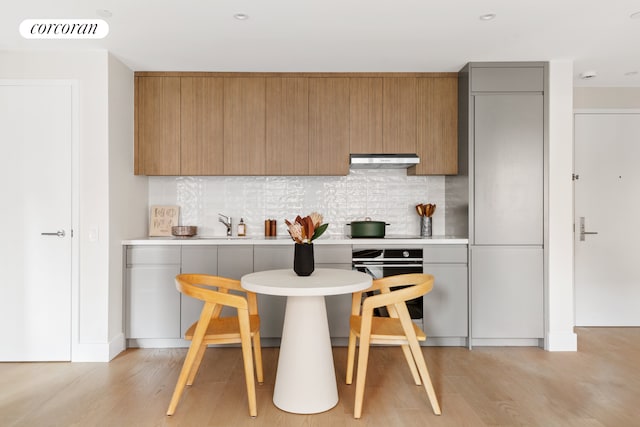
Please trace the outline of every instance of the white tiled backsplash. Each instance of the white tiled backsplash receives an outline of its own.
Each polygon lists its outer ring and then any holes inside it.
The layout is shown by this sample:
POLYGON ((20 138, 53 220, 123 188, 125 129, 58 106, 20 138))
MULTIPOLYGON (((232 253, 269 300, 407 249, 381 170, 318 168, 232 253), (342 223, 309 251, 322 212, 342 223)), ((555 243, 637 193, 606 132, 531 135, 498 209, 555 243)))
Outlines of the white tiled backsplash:
POLYGON ((419 219, 414 206, 419 203, 434 203, 439 206, 433 217, 433 235, 444 235, 444 221, 445 177, 407 176, 404 169, 382 170, 352 170, 348 176, 326 177, 149 177, 149 205, 180 205, 180 225, 197 225, 199 236, 225 236, 226 227, 218 221, 218 213, 233 217, 234 233, 241 217, 247 225, 247 236, 264 236, 264 219, 277 219, 278 235, 287 235, 284 219, 292 220, 299 214, 303 216, 315 211, 321 213, 330 225, 325 233, 336 237, 345 235, 345 224, 353 220, 362 220, 366 217, 379 221, 387 221, 386 234, 419 235, 419 219))

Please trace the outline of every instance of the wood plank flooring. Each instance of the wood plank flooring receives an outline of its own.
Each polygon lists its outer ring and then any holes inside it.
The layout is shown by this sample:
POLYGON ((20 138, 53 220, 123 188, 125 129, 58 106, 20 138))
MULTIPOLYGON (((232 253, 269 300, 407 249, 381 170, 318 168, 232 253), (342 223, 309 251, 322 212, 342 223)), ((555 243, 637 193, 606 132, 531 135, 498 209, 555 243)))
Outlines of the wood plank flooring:
POLYGON ((414 385, 400 349, 376 347, 371 349, 362 420, 352 419, 355 386, 344 385, 346 348, 333 348, 340 400, 336 407, 324 413, 313 415, 297 415, 284 412, 273 406, 272 399, 278 348, 264 348, 265 383, 257 387, 258 417, 252 420, 248 414, 240 348, 209 348, 194 385, 186 390, 174 416, 168 418, 165 414, 186 349, 129 349, 109 363, 0 363, 0 426, 300 426, 536 426, 625 427, 640 426, 640 328, 578 328, 579 352, 551 353, 535 348, 478 347, 471 351, 455 347, 428 347, 423 349, 443 412, 442 417, 433 415, 424 389, 414 385))

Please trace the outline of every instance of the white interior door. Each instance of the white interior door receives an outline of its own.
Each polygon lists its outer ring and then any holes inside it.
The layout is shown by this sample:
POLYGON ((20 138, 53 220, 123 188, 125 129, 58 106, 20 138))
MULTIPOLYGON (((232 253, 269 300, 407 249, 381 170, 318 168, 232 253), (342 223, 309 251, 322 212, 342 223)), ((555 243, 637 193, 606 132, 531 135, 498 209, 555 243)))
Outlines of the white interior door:
POLYGON ((0 259, 2 263, 2 278, 0 285, 0 361, 67 361, 71 359, 71 179, 72 108, 71 85, 9 85, 0 83, 0 140, 2 148, 0 159, 0 186, 3 202, 1 222, 3 230, 0 240, 0 259))
POLYGON ((640 239, 640 229, 638 222, 640 209, 640 114, 620 113, 575 113, 574 146, 575 173, 580 177, 574 182, 575 206, 575 306, 577 326, 640 326, 640 276, 638 243, 640 239), (582 234, 580 227, 582 217, 584 222, 584 231, 598 234, 582 234))

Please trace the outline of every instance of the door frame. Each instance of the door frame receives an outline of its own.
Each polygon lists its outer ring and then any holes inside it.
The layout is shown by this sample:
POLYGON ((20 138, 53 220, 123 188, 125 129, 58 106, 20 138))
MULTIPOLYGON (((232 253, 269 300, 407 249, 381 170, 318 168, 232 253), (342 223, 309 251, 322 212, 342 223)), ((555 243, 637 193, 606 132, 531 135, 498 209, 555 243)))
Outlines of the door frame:
POLYGON ((67 86, 71 88, 71 205, 71 296, 71 314, 71 338, 70 347, 71 361, 74 361, 74 354, 78 354, 79 337, 79 241, 77 237, 79 232, 79 216, 80 210, 79 193, 79 107, 78 81, 73 79, 10 79, 0 78, 0 86, 67 86))
MULTIPOLYGON (((640 108, 577 108, 573 110, 573 136, 572 159, 572 169, 574 174, 580 171, 576 171, 575 159, 576 147, 576 134, 575 130, 576 122, 576 115, 583 114, 609 114, 613 115, 634 114, 640 114, 640 108)), ((576 277, 576 248, 577 234, 576 213, 575 180, 573 180, 572 202, 573 208, 572 212, 573 222, 573 249, 574 253, 573 258, 573 275, 574 279, 573 288, 573 303, 574 305, 573 322, 576 326, 576 305, 576 290, 577 284, 575 279, 576 277)))

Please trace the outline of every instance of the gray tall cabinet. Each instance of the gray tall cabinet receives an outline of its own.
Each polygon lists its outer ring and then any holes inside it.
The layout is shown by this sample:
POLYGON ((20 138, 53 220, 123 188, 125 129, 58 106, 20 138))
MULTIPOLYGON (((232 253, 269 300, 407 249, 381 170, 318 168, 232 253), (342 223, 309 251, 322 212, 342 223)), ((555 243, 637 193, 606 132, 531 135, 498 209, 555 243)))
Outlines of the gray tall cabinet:
POLYGON ((545 187, 545 84, 547 72, 547 63, 470 63, 460 72, 460 176, 447 178, 445 185, 451 221, 446 225, 447 233, 469 232, 470 326, 471 345, 497 344, 540 345, 544 334, 544 261, 545 187))

